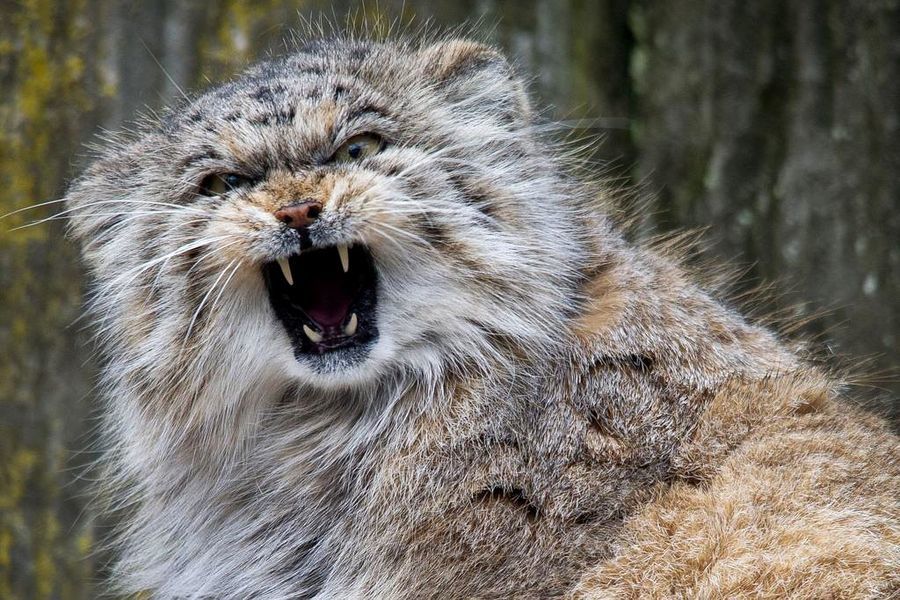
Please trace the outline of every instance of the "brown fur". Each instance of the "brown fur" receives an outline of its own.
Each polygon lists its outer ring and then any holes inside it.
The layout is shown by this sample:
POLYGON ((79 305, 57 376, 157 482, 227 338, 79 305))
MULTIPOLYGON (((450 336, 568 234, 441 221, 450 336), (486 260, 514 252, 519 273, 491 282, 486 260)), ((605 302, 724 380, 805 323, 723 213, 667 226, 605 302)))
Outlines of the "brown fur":
MULTIPOLYGON (((816 369, 787 359, 785 367, 762 376, 722 372, 723 382, 711 385, 712 399, 701 411, 690 435, 673 457, 668 486, 660 486, 637 512, 627 518, 610 557, 587 572, 569 596, 573 598, 878 598, 892 596, 900 589, 900 447, 883 422, 840 401, 840 387, 816 369)), ((760 330, 729 322, 707 306, 678 298, 684 282, 676 270, 663 270, 652 295, 665 304, 686 306, 705 315, 707 331, 700 344, 718 353, 722 345, 744 347, 753 361, 776 357, 780 351, 760 330)), ((588 327, 601 334, 610 330, 609 322, 623 318, 623 287, 630 288, 632 306, 649 292, 644 286, 628 286, 628 276, 605 274, 594 285, 595 300, 577 325, 582 336, 588 327)), ((657 324, 641 323, 668 337, 681 328, 661 314, 657 324)), ((715 375, 705 368, 706 360, 702 353, 691 367, 715 375)))
POLYGON ((660 492, 627 521, 612 558, 586 573, 570 598, 892 598, 900 591, 900 527, 897 520, 900 483, 900 452, 895 439, 878 420, 835 402, 833 384, 812 369, 801 374, 724 386, 706 410, 694 435, 675 462, 680 481, 660 492))
POLYGON ((131 510, 121 537, 117 579, 126 593, 149 589, 154 597, 291 598, 401 597, 485 598, 877 598, 896 593, 900 584, 900 446, 885 424, 844 402, 841 387, 763 326, 750 323, 707 291, 680 264, 684 235, 645 246, 627 243, 534 127, 522 83, 496 50, 459 39, 419 44, 334 39, 316 42, 200 97, 131 143, 114 148, 74 186, 67 199, 88 265, 100 286, 94 304, 108 361, 105 376, 109 470, 115 501, 131 510), (378 274, 378 306, 367 314, 380 333, 368 346, 319 353, 304 351, 298 323, 278 317, 265 275, 276 259, 303 252, 303 237, 273 217, 280 206, 311 197, 325 204, 305 242, 324 251, 341 243, 367 247, 378 274), (390 141, 381 152, 353 165, 329 163, 345 140, 371 132, 390 141), (234 171, 253 177, 246 187, 214 197, 196 193, 205 176, 234 171))
POLYGON ((432 596, 437 589, 453 597, 544 597, 559 595, 575 580, 571 598, 881 598, 897 589, 900 540, 897 495, 900 484, 900 448, 885 424, 841 401, 838 385, 785 350, 771 333, 745 323, 701 293, 674 264, 654 253, 622 247, 607 254, 604 269, 585 285, 593 299, 573 321, 574 354, 547 369, 546 387, 511 391, 504 407, 477 385, 459 384, 439 414, 420 420, 410 443, 379 469, 382 494, 373 498, 370 513, 386 520, 378 529, 386 547, 403 548, 404 578, 388 595, 432 596), (507 412, 520 393, 525 404, 517 416, 507 412))

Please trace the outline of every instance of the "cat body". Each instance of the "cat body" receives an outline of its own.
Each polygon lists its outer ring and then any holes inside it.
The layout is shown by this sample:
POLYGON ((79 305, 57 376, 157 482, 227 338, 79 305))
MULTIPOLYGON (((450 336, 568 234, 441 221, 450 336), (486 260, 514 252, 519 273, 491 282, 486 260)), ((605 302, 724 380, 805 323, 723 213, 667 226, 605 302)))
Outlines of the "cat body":
POLYGON ((191 100, 135 135, 113 144, 68 193, 73 229, 96 284, 91 304, 105 358, 107 477, 110 496, 123 515, 115 579, 122 590, 161 598, 536 597, 883 597, 900 586, 900 446, 883 423, 840 402, 841 387, 763 329, 706 294, 666 252, 629 244, 602 212, 596 190, 575 181, 559 153, 540 133, 521 83, 500 53, 479 43, 458 39, 374 42, 349 38, 317 41, 191 100))

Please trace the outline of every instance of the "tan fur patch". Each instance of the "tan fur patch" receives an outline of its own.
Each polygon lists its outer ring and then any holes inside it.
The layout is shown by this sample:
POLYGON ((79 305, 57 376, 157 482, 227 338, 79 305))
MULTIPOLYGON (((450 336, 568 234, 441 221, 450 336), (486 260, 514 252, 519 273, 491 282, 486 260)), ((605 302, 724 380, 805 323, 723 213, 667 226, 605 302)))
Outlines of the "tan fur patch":
POLYGON ((628 293, 620 287, 620 283, 614 270, 615 266, 608 269, 604 269, 585 286, 585 295, 592 299, 582 312, 575 320, 573 326, 573 333, 584 340, 596 334, 614 327, 618 322, 628 301, 628 293))
POLYGON ((467 63, 483 57, 499 57, 496 51, 485 45, 465 39, 458 39, 445 41, 430 47, 424 51, 425 60, 432 75, 438 79, 444 79, 452 75, 467 63))
POLYGON ((709 408, 681 462, 683 472, 722 463, 701 486, 678 484, 663 492, 628 521, 618 554, 587 574, 569 597, 574 598, 671 598, 675 589, 679 598, 886 598, 900 590, 900 526, 896 519, 900 481, 900 451, 895 440, 878 422, 862 418, 848 407, 823 404, 830 384, 812 372, 750 385, 744 382, 723 389, 709 408), (796 397, 807 398, 801 406, 817 405, 829 413, 823 417, 791 416, 796 397), (717 457, 708 451, 717 448, 726 453, 717 457))
POLYGON ((282 171, 270 174, 262 187, 250 196, 249 201, 265 210, 273 213, 279 209, 294 202, 314 200, 326 205, 330 198, 335 182, 334 176, 321 176, 313 174, 296 175, 282 171))

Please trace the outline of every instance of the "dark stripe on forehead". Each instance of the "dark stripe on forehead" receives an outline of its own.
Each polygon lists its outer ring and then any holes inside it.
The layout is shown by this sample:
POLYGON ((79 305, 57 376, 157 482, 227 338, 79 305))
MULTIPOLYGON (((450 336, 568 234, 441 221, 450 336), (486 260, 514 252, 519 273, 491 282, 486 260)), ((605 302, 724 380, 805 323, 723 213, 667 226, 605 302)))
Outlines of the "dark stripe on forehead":
POLYGON ((223 158, 221 154, 212 148, 207 147, 198 152, 190 154, 179 162, 178 166, 181 170, 207 160, 222 160, 223 158))
POLYGON ((287 124, 293 121, 296 110, 292 103, 290 98, 286 96, 287 88, 281 82, 269 85, 263 84, 249 93, 250 98, 265 106, 267 111, 261 114, 250 117, 247 122, 256 125, 278 125, 287 124))
POLYGON ((360 119, 365 117, 386 118, 390 116, 386 110, 369 104, 358 108, 354 108, 349 111, 346 117, 348 121, 360 119))
POLYGON ((271 86, 267 85, 263 85, 257 88, 250 93, 250 98, 262 103, 271 104, 275 102, 275 96, 284 94, 286 92, 286 88, 282 84, 278 84, 271 86))
POLYGON ((367 58, 371 53, 371 48, 366 46, 359 46, 352 49, 349 54, 349 57, 351 61, 361 62, 367 58))
POLYGON ((286 65, 289 70, 294 70, 296 74, 303 75, 320 76, 324 74, 326 69, 322 60, 319 56, 309 53, 301 53, 288 59, 286 65))
POLYGON ((250 124, 267 126, 272 125, 282 125, 291 123, 295 116, 295 108, 291 106, 280 110, 275 110, 270 113, 265 113, 251 117, 247 120, 250 124))
POLYGON ((297 73, 301 75, 314 76, 319 76, 324 75, 325 71, 322 66, 314 65, 309 66, 302 66, 298 69, 297 73))

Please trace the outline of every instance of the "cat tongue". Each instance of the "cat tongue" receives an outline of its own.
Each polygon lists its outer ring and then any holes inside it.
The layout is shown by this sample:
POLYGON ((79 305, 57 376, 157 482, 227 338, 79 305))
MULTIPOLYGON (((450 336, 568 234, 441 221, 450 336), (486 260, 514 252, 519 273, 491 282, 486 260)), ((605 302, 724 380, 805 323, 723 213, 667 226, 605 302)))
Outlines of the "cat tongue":
POLYGON ((308 293, 304 308, 307 315, 322 327, 335 327, 343 324, 347 317, 353 298, 340 278, 322 278, 314 283, 308 293))

